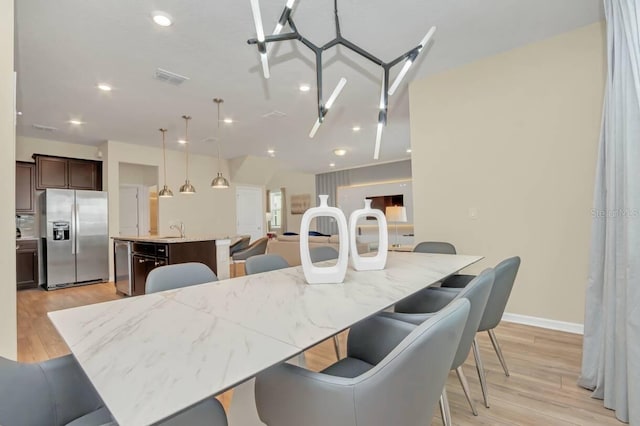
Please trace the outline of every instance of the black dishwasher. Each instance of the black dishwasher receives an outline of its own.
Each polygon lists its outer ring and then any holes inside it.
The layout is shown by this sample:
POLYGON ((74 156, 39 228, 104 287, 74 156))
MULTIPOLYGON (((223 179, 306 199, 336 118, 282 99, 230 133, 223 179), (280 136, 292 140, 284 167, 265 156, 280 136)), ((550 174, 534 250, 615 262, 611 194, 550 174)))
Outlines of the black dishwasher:
POLYGON ((161 244, 142 242, 134 242, 132 247, 133 291, 133 295, 141 295, 145 294, 145 289, 146 279, 149 273, 157 267, 167 265, 168 263, 168 246, 165 244, 161 244))

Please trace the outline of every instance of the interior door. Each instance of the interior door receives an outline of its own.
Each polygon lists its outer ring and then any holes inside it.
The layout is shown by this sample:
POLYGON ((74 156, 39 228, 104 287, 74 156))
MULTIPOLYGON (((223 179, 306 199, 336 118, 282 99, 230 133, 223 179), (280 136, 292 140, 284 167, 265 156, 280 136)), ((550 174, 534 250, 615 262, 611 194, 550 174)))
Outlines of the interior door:
POLYGON ((76 211, 75 220, 76 248, 76 266, 77 282, 100 281, 107 281, 109 276, 109 264, 108 205, 106 192, 94 191, 85 191, 77 190, 76 195, 76 201, 75 205, 76 211))
POLYGON ((236 199, 237 233, 240 235, 251 235, 252 240, 260 238, 265 235, 264 228, 265 210, 263 200, 263 189, 260 187, 238 186, 236 189, 236 199))
POLYGON ((119 236, 140 236, 139 223, 138 192, 138 187, 134 186, 121 186, 119 193, 119 236))

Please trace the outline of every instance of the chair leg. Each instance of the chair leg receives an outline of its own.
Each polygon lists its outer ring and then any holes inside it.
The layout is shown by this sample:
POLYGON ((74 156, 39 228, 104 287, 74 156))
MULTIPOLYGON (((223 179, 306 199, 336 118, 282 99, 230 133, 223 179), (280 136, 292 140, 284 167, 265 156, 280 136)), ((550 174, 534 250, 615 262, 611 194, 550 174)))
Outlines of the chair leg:
POLYGON ((505 360, 503 355, 498 341, 494 331, 493 329, 489 329, 488 332, 490 339, 495 351, 502 366, 505 374, 509 378, 510 374, 505 360))
POLYGON ((473 352, 477 370, 482 390, 485 407, 489 409, 488 394, 488 389, 486 379, 485 370, 482 362, 477 340, 474 336, 474 338, 472 345, 473 352))
POLYGON ((446 390, 446 386, 442 392, 439 403, 443 424, 445 426, 450 426, 452 425, 450 409, 446 390))
POLYGON ((459 379, 468 402, 472 410, 473 416, 478 416, 478 413, 473 402, 471 398, 470 390, 468 382, 461 366, 455 370, 459 379))
POLYGON ((338 360, 342 359, 341 358, 340 351, 340 344, 339 340, 338 335, 334 335, 333 338, 334 347, 337 359, 338 360))

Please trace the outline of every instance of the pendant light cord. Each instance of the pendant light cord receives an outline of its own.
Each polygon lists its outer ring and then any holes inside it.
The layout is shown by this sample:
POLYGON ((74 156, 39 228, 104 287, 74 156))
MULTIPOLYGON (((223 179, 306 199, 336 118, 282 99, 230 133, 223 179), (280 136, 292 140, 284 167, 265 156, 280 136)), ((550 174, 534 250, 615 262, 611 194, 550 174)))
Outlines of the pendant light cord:
POLYGON ((188 126, 189 120, 192 118, 189 116, 182 116, 185 120, 185 134, 186 156, 186 180, 189 181, 189 147, 188 130, 188 126))
POLYGON ((221 173, 221 169, 220 150, 220 102, 218 102, 217 105, 217 119, 218 139, 218 173, 221 173))
POLYGON ((167 177, 166 156, 166 147, 165 136, 167 129, 161 128, 162 129, 158 129, 162 132, 163 147, 163 155, 164 175, 164 185, 166 188, 167 184, 167 177))

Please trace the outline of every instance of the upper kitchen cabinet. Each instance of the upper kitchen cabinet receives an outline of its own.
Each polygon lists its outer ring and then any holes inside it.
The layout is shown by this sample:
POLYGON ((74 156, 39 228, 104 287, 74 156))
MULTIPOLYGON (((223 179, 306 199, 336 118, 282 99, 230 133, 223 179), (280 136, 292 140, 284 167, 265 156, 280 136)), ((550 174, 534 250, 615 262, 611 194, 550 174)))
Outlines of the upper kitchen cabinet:
POLYGON ((49 188, 75 189, 84 190, 102 190, 102 163, 98 161, 46 156, 35 154, 33 157, 36 163, 36 189, 41 190, 49 188))
POLYGON ((26 162, 16 162, 16 213, 23 214, 35 214, 35 164, 26 162))

